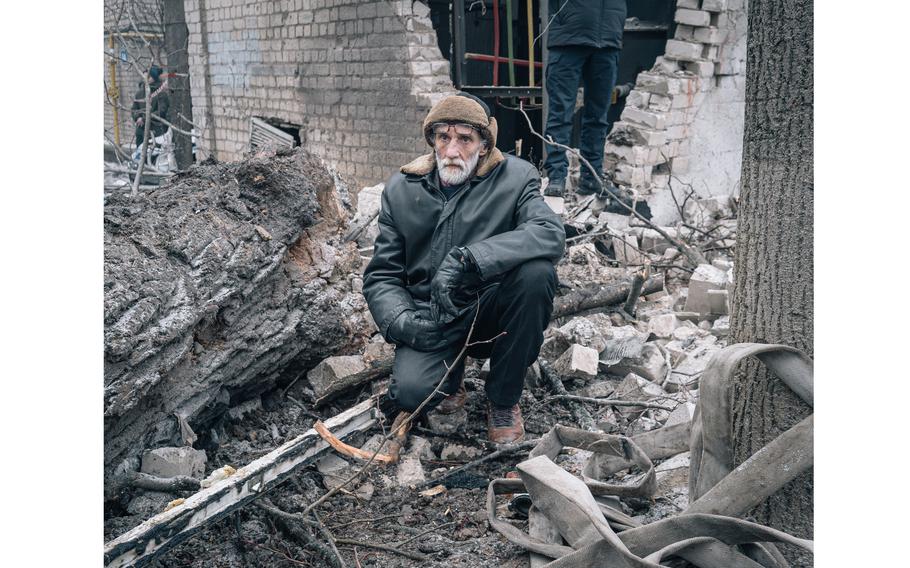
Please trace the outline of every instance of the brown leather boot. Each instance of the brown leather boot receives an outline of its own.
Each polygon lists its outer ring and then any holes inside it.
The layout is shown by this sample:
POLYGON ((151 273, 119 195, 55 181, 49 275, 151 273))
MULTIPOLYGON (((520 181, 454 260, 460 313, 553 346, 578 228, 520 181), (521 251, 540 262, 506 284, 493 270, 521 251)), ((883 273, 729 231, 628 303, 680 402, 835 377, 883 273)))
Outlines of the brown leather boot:
POLYGON ((488 401, 487 405, 488 439, 492 442, 498 444, 509 444, 521 441, 525 434, 522 416, 518 403, 510 408, 499 408, 493 405, 488 401))
POLYGON ((466 400, 466 390, 463 382, 462 382, 456 392, 444 398, 439 405, 435 406, 435 411, 441 414, 447 415, 452 414, 463 408, 466 400))
POLYGON ((392 464, 398 461, 400 454, 406 443, 409 431, 413 422, 408 420, 412 413, 405 411, 400 411, 397 415, 392 424, 391 429, 393 436, 389 441, 388 446, 388 455, 393 458, 392 464))

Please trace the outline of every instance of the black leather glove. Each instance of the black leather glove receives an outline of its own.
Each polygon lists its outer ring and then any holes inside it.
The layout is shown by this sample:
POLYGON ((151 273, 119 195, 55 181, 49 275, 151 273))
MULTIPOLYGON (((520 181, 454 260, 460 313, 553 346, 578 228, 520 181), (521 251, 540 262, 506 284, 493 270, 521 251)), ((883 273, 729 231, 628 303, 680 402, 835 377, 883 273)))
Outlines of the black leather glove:
POLYGON ((454 247, 441 263, 431 283, 431 310, 433 318, 442 323, 448 323, 457 317, 463 308, 470 304, 472 299, 471 295, 482 282, 475 260, 468 249, 461 247, 454 247))
POLYGON ((390 325, 388 335, 394 342, 404 344, 418 351, 434 351, 445 347, 448 343, 448 339, 442 325, 415 310, 407 310, 399 315, 390 325))

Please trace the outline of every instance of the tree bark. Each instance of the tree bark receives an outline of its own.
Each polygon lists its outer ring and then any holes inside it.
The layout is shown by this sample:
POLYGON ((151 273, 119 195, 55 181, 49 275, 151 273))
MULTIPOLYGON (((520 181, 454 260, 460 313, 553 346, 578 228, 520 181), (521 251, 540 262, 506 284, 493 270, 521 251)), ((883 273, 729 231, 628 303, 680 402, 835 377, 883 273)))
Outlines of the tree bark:
MULTIPOLYGON (((165 51, 167 55, 168 72, 173 74, 169 80, 171 99, 170 116, 164 117, 182 129, 188 130, 192 128, 191 122, 193 117, 188 62, 188 31, 185 20, 184 0, 164 0, 163 7, 165 51)), ((186 170, 193 162, 191 137, 172 130, 172 134, 175 146, 175 156, 179 170, 186 170)))
POLYGON ((132 199, 114 194, 105 205, 104 350, 105 481, 111 481, 119 464, 123 470, 146 448, 182 443, 177 414, 201 435, 230 407, 270 389, 313 366, 329 355, 360 350, 375 329, 361 293, 353 291, 350 278, 361 262, 355 243, 341 243, 350 213, 350 197, 317 159, 300 150, 282 155, 254 157, 243 162, 194 166, 163 186, 132 199))
MULTIPOLYGON (((748 44, 745 118, 738 239, 735 262, 735 283, 731 319, 731 331, 734 342, 782 343, 801 349, 811 356, 813 348, 813 9, 810 0, 749 1, 748 6, 748 44)), ((811 409, 755 360, 743 365, 734 381, 732 417, 734 462, 739 464, 811 413, 811 409)), ((751 512, 757 521, 803 538, 813 538, 813 476, 811 471, 800 476, 751 512)), ((796 566, 812 566, 812 557, 792 547, 781 547, 786 557, 796 566)))

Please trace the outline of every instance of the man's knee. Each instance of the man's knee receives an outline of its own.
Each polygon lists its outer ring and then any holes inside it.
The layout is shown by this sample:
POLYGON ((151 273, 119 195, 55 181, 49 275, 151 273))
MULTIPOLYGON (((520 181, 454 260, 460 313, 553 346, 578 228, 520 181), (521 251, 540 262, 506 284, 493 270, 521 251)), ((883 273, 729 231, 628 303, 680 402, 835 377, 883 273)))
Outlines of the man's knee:
MULTIPOLYGON (((389 395, 399 408, 409 411, 415 410, 432 392, 436 385, 446 372, 446 365, 453 362, 455 356, 448 353, 436 353, 420 352, 407 347, 398 347, 396 351, 391 380, 389 386, 389 395)), ((459 371, 463 368, 463 363, 450 373, 449 382, 456 378, 461 376, 459 371)), ((446 391, 446 384, 442 391, 446 391)), ((435 406, 431 404, 427 408, 435 406)))
POLYGON ((557 274, 554 265, 550 261, 543 259, 535 259, 526 262, 520 265, 513 271, 512 278, 512 284, 518 288, 518 290, 525 294, 538 294, 552 298, 555 294, 557 283, 557 274))

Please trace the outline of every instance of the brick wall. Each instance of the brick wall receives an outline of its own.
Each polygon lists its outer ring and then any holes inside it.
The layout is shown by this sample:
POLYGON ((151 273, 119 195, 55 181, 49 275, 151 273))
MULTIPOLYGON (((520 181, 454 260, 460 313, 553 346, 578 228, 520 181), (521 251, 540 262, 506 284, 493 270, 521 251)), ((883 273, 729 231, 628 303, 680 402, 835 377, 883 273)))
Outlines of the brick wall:
POLYGON ((441 57, 429 17, 429 9, 421 2, 337 0, 186 0, 191 85, 195 122, 204 129, 198 143, 203 157, 212 152, 219 160, 236 160, 248 150, 250 116, 271 117, 301 126, 301 142, 359 185, 372 185, 392 174, 399 166, 428 151, 420 133, 420 124, 432 104, 453 89, 449 76, 449 63, 441 57))
POLYGON ((675 18, 677 25, 674 39, 668 40, 665 52, 650 71, 640 73, 619 121, 615 123, 605 149, 605 171, 614 171, 614 183, 637 190, 648 202, 658 223, 670 223, 679 217, 671 192, 681 201, 690 187, 701 197, 734 194, 739 188, 744 110, 746 27, 745 0, 678 0, 675 18))

